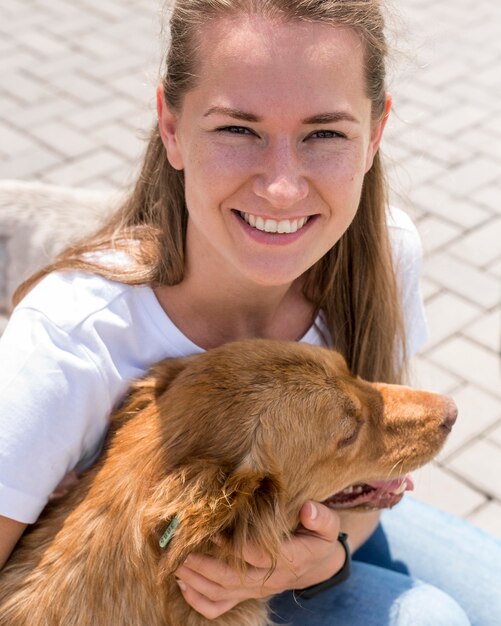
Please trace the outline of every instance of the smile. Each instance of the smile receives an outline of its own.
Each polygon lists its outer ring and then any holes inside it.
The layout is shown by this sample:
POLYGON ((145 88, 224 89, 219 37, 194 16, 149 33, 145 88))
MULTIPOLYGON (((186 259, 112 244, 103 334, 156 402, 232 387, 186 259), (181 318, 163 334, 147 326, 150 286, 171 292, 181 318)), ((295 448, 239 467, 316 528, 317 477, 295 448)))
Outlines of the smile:
POLYGON ((239 212, 240 217, 248 224, 260 231, 270 233, 289 234, 294 233, 303 228, 310 218, 309 216, 307 217, 289 220, 289 219, 276 220, 267 218, 267 219, 247 213, 239 212))

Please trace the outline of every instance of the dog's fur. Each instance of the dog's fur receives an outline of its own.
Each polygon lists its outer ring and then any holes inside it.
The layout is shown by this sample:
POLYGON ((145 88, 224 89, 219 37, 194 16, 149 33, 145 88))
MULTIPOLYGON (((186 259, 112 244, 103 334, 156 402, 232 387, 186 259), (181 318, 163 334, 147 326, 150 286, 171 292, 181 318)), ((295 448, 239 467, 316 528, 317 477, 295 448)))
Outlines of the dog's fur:
POLYGON ((226 345, 198 356, 164 361, 154 367, 148 377, 136 383, 125 406, 113 416, 108 447, 97 465, 87 472, 80 484, 67 497, 48 506, 37 524, 25 535, 0 575, 0 626, 205 626, 263 626, 269 622, 265 600, 247 600, 214 622, 204 618, 186 605, 172 574, 192 551, 216 555, 233 565, 242 566, 240 557, 245 541, 254 541, 275 560, 282 540, 298 526, 298 511, 306 499, 321 501, 354 483, 399 476, 429 461, 441 447, 448 431, 443 424, 452 407, 449 400, 439 395, 397 386, 368 383, 350 374, 342 357, 331 350, 289 342, 252 340, 226 345), (181 523, 168 547, 161 550, 158 540, 175 514, 181 523))

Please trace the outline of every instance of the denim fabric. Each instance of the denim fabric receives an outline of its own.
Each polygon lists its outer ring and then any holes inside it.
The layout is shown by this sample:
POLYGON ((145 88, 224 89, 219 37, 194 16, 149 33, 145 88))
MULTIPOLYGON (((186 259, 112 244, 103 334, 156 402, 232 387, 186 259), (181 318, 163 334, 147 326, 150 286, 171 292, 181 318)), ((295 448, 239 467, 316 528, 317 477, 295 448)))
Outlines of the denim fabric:
POLYGON ((298 626, 501 626, 501 541, 484 532, 465 521, 418 502, 407 496, 396 508, 383 512, 381 522, 373 536, 355 553, 352 574, 348 581, 309 600, 296 600, 292 591, 281 594, 272 600, 273 619, 279 624, 298 626))

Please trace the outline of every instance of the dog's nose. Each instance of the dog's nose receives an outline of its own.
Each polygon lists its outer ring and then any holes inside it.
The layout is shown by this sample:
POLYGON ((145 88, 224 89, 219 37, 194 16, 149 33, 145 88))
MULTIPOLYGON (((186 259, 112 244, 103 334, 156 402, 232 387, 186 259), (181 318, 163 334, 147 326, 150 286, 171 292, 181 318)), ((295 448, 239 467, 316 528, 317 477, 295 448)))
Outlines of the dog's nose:
POLYGON ((458 412, 457 407, 454 401, 449 397, 444 397, 445 407, 445 415, 442 424, 443 427, 450 431, 456 421, 458 412))

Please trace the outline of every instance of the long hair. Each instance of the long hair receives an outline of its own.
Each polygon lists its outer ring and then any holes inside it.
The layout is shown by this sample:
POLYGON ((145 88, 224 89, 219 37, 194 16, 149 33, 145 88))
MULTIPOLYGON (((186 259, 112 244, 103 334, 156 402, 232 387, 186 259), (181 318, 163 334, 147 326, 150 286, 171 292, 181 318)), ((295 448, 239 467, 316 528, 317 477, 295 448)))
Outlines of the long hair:
MULTIPOLYGON (((317 310, 322 311, 336 349, 345 356, 353 372, 369 380, 400 382, 402 373, 400 360, 395 355, 405 355, 405 336, 386 220, 387 188, 381 158, 377 152, 372 167, 366 175, 356 216, 347 231, 330 251, 306 272, 304 294, 317 310)), ((51 271, 73 269, 92 271, 110 279, 132 284, 145 283, 175 285, 183 280, 185 264, 185 244, 188 212, 185 201, 184 175, 169 164, 156 122, 150 135, 140 174, 128 197, 119 209, 98 232, 64 250, 53 263, 36 273, 21 285, 14 295, 14 303, 18 302, 35 283, 51 271), (129 266, 107 267, 97 252, 111 249, 124 250, 137 261, 129 266)), ((352 28, 359 36, 364 48, 365 91, 372 103, 373 121, 381 120, 385 110, 387 44, 385 37, 381 0, 175 0, 170 17, 170 43, 163 72, 164 98, 175 112, 181 109, 184 95, 197 84, 198 45, 208 22, 223 16, 244 13, 257 13, 271 19, 308 21, 352 28)))

